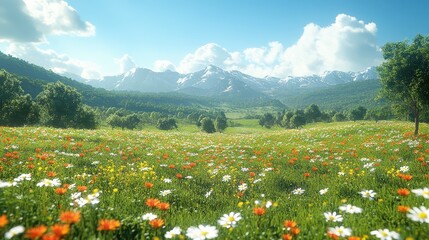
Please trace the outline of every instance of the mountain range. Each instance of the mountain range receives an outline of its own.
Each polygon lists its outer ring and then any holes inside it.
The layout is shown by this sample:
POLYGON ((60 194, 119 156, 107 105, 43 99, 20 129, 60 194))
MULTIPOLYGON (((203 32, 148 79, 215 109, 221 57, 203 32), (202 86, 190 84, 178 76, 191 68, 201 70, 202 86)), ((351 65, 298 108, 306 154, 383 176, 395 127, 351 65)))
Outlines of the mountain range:
POLYGON ((116 76, 107 76, 100 80, 87 80, 69 75, 66 76, 96 87, 100 87, 109 90, 117 90, 134 91, 155 93, 166 92, 179 92, 193 95, 204 96, 252 96, 254 97, 263 95, 270 96, 274 96, 282 90, 324 88, 331 86, 353 82, 377 79, 378 77, 375 67, 371 67, 361 72, 352 72, 328 71, 320 75, 314 75, 308 76, 279 78, 273 77, 257 78, 238 71, 227 71, 213 65, 209 65, 205 69, 192 73, 186 74, 182 74, 168 70, 164 72, 155 72, 149 69, 143 68, 134 68, 127 72, 116 76))

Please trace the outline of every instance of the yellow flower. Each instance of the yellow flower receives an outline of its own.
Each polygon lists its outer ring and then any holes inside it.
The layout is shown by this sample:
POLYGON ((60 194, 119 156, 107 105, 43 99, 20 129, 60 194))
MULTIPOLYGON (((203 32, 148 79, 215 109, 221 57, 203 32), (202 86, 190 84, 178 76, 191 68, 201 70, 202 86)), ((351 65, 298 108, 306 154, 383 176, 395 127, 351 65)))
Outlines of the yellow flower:
POLYGON ((243 202, 239 202, 238 205, 239 209, 240 208, 242 207, 244 203, 243 202))
POLYGON ((118 190, 119 189, 115 188, 113 190, 114 193, 118 192, 118 190))

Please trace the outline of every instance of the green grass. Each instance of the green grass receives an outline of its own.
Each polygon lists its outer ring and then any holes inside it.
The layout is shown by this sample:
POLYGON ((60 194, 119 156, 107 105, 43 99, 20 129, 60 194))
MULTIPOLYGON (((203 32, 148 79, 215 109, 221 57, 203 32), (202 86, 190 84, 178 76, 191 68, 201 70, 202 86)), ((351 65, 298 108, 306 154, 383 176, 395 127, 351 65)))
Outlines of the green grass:
MULTIPOLYGON (((66 210, 80 211, 81 217, 79 222, 72 225, 65 239, 141 239, 164 238, 166 232, 177 226, 182 229, 180 238, 186 238, 186 229, 202 224, 216 227, 219 239, 279 239, 286 234, 293 234, 283 224, 285 220, 294 220, 301 231, 293 239, 328 239, 326 233, 330 227, 343 226, 352 230, 352 235, 368 239, 376 239, 370 231, 387 228, 400 234, 401 238, 429 239, 429 224, 416 222, 396 210, 400 204, 412 207, 429 206, 429 200, 412 192, 406 197, 398 195, 397 190, 401 188, 411 190, 429 187, 429 136, 424 134, 416 138, 411 134, 413 127, 412 123, 396 122, 353 122, 320 124, 311 124, 300 130, 270 129, 266 130, 257 125, 257 120, 233 120, 241 123, 240 127, 228 128, 225 133, 208 134, 202 133, 193 125, 180 125, 178 130, 165 131, 149 128, 139 131, 127 131, 104 129, 94 131, 27 127, 23 128, 0 128, 0 174, 1 186, 9 182, 17 182, 16 186, 0 187, 0 216, 7 217, 8 223, 3 225, 0 217, 0 238, 14 226, 21 225, 28 229, 41 225, 50 226, 60 222, 59 215, 66 210), (83 200, 90 194, 99 192, 99 203, 93 205, 89 204, 79 207, 70 194, 78 192, 77 186, 87 186, 87 191, 82 193, 83 200), (75 184, 75 188, 69 188, 63 196, 55 192, 56 187, 36 187, 44 178, 60 180, 62 184, 75 184), (219 219, 230 212, 240 213, 242 217, 234 228, 227 229, 217 223, 219 219), (114 219, 120 221, 120 227, 113 231, 97 231, 100 219, 114 219), (165 222, 162 228, 154 230, 142 216, 147 213, 154 213, 165 222), (150 197, 170 204, 169 210, 152 209, 145 204, 150 197), (350 204, 363 209, 363 213, 351 214, 338 210, 343 204, 350 204), (341 222, 326 222, 324 212, 335 212, 345 219, 341 222), (373 190, 377 193, 373 200, 361 197, 361 190, 373 190), (253 209, 257 207, 263 207, 267 211, 261 216, 254 215, 253 209), (31 180, 16 180, 22 174, 31 174, 31 180), (292 194, 298 187, 306 191, 302 195, 292 194), (403 166, 408 166, 410 171, 399 174, 403 166), (163 196, 159 192, 171 189, 171 194, 163 196), (320 189, 329 188, 325 195, 319 194, 320 189), (239 186, 245 182, 247 190, 239 190, 239 186), (153 183, 153 188, 147 188, 144 183, 153 183), (412 176, 412 180, 404 180, 404 175, 412 176), (222 181, 228 174, 230 181, 222 181), (268 201, 274 204, 266 209, 268 201)), ((422 123, 421 132, 428 133, 429 126, 422 123)))

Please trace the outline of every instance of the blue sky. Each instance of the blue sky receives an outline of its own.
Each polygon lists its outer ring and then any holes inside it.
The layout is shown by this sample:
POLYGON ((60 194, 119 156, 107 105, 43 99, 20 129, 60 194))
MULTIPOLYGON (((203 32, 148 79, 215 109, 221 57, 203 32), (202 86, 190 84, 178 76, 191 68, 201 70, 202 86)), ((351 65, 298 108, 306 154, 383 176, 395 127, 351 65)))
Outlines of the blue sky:
POLYGON ((380 49, 386 42, 410 40, 418 33, 429 34, 429 23, 426 18, 429 1, 419 0, 403 1, 359 0, 289 1, 285 0, 271 1, 249 0, 188 0, 184 1, 172 0, 89 0, 1 0, 0 10, 9 14, 0 14, 0 50, 58 72, 69 72, 88 78, 99 78, 104 75, 119 74, 137 66, 149 68, 156 71, 173 70, 185 73, 196 71, 209 64, 214 64, 228 70, 238 70, 258 77, 318 74, 328 70, 361 71, 382 61, 380 49))

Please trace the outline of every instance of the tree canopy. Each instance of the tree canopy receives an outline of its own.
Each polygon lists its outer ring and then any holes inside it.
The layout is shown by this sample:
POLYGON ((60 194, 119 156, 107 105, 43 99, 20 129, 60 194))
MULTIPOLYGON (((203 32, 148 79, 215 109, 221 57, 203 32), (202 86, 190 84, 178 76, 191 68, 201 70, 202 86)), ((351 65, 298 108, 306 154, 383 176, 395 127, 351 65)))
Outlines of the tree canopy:
POLYGON ((406 41, 392 43, 388 43, 382 48, 385 61, 377 68, 379 72, 382 88, 380 92, 380 96, 385 97, 390 100, 395 104, 401 105, 409 109, 413 114, 415 122, 415 127, 414 134, 417 135, 419 130, 420 115, 424 107, 429 105, 429 36, 417 35, 411 44, 406 41))

